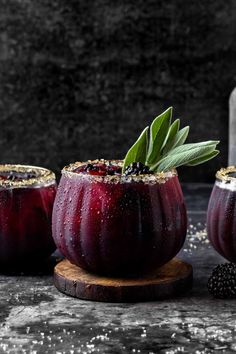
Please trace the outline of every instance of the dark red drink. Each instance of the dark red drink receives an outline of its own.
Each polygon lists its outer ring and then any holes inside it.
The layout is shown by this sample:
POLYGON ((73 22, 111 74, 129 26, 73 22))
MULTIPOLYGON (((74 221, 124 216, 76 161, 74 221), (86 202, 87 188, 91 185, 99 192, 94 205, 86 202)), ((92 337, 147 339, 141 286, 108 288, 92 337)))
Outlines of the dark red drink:
POLYGON ((55 175, 49 170, 37 167, 17 165, 0 165, 0 263, 1 269, 17 269, 25 267, 25 265, 32 264, 50 255, 55 249, 55 245, 52 238, 51 231, 51 221, 52 209, 56 191, 55 175))
POLYGON ((217 251, 228 260, 232 262, 236 262, 236 168, 232 166, 218 171, 216 175, 216 180, 209 202, 207 216, 207 228, 208 236, 212 244, 217 251))
POLYGON ((112 275, 135 275, 147 271, 164 264, 173 258, 178 252, 182 246, 186 235, 186 211, 181 189, 176 172, 172 171, 164 174, 152 174, 136 176, 127 176, 121 175, 121 161, 100 161, 96 160, 88 164, 82 163, 76 163, 64 168, 54 205, 53 214, 53 237, 58 248, 69 261, 87 270, 97 273, 112 275))

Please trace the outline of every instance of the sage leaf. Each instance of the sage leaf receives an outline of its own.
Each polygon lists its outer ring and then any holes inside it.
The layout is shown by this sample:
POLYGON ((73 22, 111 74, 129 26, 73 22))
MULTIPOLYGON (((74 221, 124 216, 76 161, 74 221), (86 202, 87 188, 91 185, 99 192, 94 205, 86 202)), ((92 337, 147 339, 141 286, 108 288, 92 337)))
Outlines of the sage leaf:
POLYGON ((190 143, 186 144, 176 147, 169 152, 168 155, 168 156, 175 155, 179 153, 187 152, 190 150, 197 148, 201 148, 213 146, 215 147, 219 142, 220 141, 203 141, 205 142, 194 143, 190 143))
POLYGON ((146 127, 142 132, 137 140, 128 151, 125 157, 123 165, 122 172, 124 172, 126 166, 127 166, 133 162, 142 162, 144 165, 145 163, 147 151, 148 139, 148 131, 149 127, 146 127))
POLYGON ((150 139, 147 156, 146 163, 148 165, 152 164, 158 160, 161 154, 161 148, 168 132, 170 126, 172 115, 172 107, 170 107, 160 115, 154 119, 154 120, 151 125, 150 130, 150 139))
POLYGON ((180 146, 184 144, 188 136, 189 132, 189 126, 187 126, 185 127, 178 131, 178 132, 174 138, 174 140, 172 144, 171 149, 175 148, 176 147, 180 146))
POLYGON ((219 154, 219 150, 214 150, 214 151, 205 155, 201 156, 201 157, 191 161, 186 165, 188 166, 195 166, 203 163, 213 158, 219 154))
POLYGON ((176 134, 178 133, 180 124, 180 120, 178 119, 176 119, 169 128, 168 133, 165 140, 163 144, 162 150, 162 154, 164 155, 172 148, 175 141, 176 134))
POLYGON ((193 144, 187 144, 185 145, 172 150, 171 153, 162 159, 155 165, 150 168, 153 171, 157 172, 166 171, 171 169, 174 167, 179 167, 179 166, 188 164, 195 160, 202 158, 204 155, 208 155, 215 151, 216 144, 211 142, 207 144, 207 142, 205 142, 205 144, 200 145, 200 147, 198 143, 193 144))

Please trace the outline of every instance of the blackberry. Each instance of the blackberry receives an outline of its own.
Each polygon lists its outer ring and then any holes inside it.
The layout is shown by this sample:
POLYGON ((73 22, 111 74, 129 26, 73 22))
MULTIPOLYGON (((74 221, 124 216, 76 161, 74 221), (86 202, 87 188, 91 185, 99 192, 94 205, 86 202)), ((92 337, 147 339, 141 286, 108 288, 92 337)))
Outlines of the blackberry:
POLYGON ((126 176, 130 175, 134 175, 149 174, 154 172, 150 171, 149 167, 140 162, 133 162, 125 168, 125 174, 126 176))
POLYGON ((215 297, 224 299, 229 298, 236 298, 236 264, 230 263, 225 263, 217 266, 213 271, 208 281, 208 289, 209 293, 213 295, 215 297))

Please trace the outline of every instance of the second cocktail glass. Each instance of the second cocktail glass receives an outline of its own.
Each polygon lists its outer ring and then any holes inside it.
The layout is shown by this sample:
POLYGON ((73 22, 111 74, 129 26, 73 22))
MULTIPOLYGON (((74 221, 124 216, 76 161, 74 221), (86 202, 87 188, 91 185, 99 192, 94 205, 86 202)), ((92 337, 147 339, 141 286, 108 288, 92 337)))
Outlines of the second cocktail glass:
POLYGON ((232 262, 236 262, 236 167, 230 166, 226 168, 223 168, 216 173, 216 179, 209 202, 207 216, 207 228, 208 236, 212 244, 217 251, 219 253, 228 260, 232 262))
POLYGON ((15 165, 0 165, 0 270, 15 270, 28 269, 32 265, 42 261, 47 257, 55 250, 55 245, 52 238, 51 229, 51 221, 52 209, 57 187, 54 173, 47 169, 35 166, 15 165))

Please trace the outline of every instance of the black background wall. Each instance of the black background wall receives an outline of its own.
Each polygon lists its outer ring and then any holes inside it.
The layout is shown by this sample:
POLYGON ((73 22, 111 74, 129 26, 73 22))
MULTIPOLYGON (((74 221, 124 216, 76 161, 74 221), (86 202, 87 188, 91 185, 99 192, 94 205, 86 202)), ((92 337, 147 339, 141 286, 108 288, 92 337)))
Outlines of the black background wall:
POLYGON ((174 106, 175 117, 181 117, 183 125, 191 124, 190 141, 221 138, 221 156, 203 167, 181 169, 181 180, 186 181, 213 181, 215 169, 227 163, 228 97, 236 82, 235 60, 236 48, 236 1, 214 0, 189 1, 185 0, 121 0, 0 0, 0 163, 13 162, 41 165, 48 167, 59 173, 61 167, 73 161, 99 157, 110 158, 121 158, 143 128, 159 113, 170 105, 174 106))

